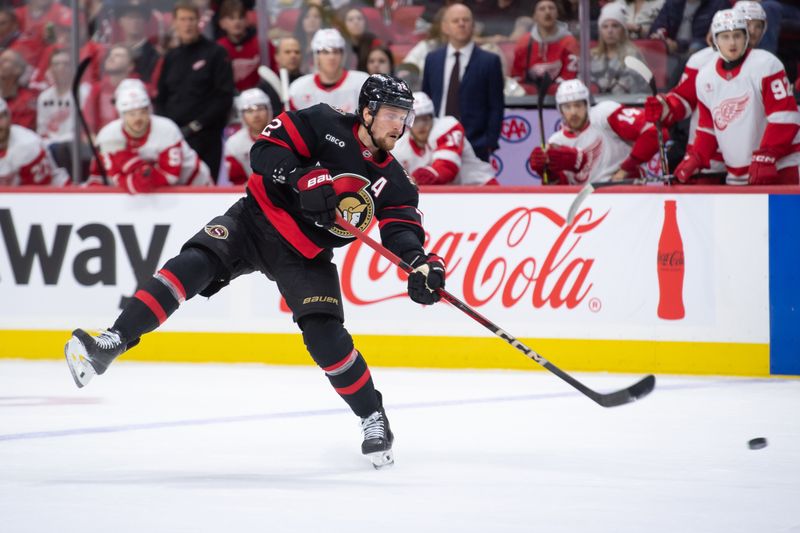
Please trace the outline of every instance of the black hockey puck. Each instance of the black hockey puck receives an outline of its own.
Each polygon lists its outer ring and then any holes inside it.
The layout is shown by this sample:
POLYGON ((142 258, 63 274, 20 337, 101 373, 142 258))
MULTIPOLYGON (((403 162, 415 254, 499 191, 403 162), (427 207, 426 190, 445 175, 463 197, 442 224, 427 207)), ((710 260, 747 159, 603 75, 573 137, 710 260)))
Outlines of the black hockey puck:
POLYGON ((764 448, 767 446, 767 439, 762 437, 757 437, 759 438, 754 438, 748 441, 748 447, 752 450, 756 450, 764 448))

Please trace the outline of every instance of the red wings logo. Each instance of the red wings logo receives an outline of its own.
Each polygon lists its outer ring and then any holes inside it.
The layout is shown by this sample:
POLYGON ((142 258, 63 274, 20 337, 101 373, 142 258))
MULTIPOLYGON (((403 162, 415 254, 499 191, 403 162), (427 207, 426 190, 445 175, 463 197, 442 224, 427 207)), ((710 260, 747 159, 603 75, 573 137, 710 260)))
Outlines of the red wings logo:
POLYGON ((599 161, 603 147, 602 138, 598 138, 591 144, 585 148, 581 149, 582 155, 586 160, 581 170, 575 177, 576 182, 581 183, 588 181, 592 170, 597 162, 599 161))
POLYGON ((713 110, 713 119, 716 130, 723 131, 729 126, 728 125, 738 119, 742 114, 750 98, 749 94, 725 100, 713 110))

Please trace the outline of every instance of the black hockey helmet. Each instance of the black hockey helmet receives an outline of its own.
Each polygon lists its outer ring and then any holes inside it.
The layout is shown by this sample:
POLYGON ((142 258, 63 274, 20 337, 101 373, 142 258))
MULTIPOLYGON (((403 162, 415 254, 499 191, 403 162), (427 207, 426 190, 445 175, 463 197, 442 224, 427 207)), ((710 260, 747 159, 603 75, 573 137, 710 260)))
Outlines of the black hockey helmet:
POLYGON ((406 82, 396 77, 385 74, 371 74, 363 84, 360 91, 358 105, 358 115, 363 124, 363 109, 367 107, 373 116, 377 113, 381 105, 388 105, 410 111, 406 120, 406 126, 410 127, 413 123, 414 116, 413 107, 414 97, 406 82))

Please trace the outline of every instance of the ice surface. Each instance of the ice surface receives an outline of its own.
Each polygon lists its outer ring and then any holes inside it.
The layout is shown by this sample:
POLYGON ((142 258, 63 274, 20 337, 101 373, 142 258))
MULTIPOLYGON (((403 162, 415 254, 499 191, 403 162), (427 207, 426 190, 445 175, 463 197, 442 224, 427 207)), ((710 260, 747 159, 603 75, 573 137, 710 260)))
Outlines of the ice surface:
MULTIPOLYGON (((64 361, 0 361, 0 531, 5 533, 40 532, 381 532, 631 532, 664 533, 800 532, 800 380, 660 376, 654 394, 638 403, 604 410, 547 372, 372 370, 395 432, 395 467, 377 472, 360 453, 359 425, 316 368, 249 365, 180 365, 119 362, 80 391, 75 388, 64 361), (769 447, 754 451, 747 448, 749 438, 767 436, 769 447)), ((595 389, 606 391, 629 385, 640 376, 583 374, 577 377, 595 389)))

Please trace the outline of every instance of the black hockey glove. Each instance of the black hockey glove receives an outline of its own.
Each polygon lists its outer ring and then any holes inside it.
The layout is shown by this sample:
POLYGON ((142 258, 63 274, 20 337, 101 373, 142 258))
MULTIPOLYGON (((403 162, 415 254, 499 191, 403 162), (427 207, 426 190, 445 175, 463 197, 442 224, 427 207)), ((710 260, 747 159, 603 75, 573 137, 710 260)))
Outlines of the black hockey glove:
POLYGON ((445 287, 445 267, 443 259, 434 254, 419 255, 412 263, 411 266, 415 267, 413 271, 408 278, 408 292, 409 296, 414 302, 426 305, 431 305, 439 301, 441 297, 437 290, 445 287))
POLYGON ((300 205, 304 215, 318 226, 328 229, 334 225, 338 203, 338 198, 332 185, 333 179, 327 169, 320 167, 297 169, 289 179, 290 184, 299 194, 300 205))

